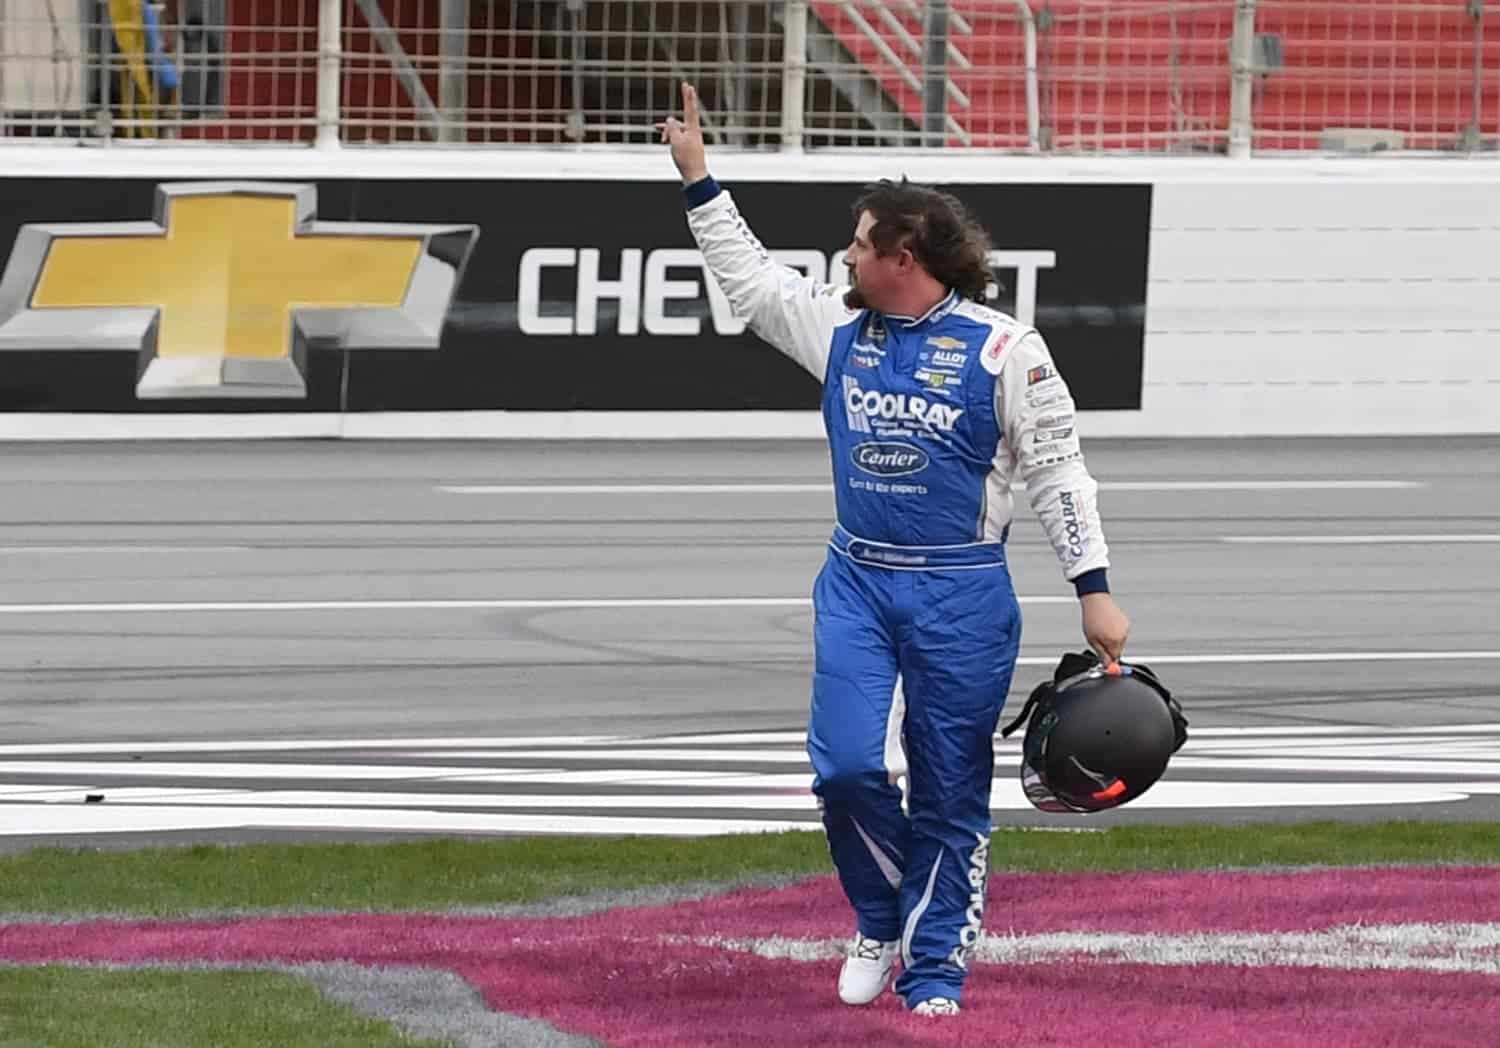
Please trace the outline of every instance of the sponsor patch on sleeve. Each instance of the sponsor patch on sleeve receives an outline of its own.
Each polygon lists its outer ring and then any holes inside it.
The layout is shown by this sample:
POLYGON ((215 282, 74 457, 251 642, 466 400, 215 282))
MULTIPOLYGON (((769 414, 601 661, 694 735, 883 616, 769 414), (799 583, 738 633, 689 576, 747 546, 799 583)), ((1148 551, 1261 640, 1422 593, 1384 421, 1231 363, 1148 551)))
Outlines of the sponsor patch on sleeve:
POLYGON ((1088 519, 1086 515, 1086 507, 1081 493, 1074 491, 1064 491, 1060 496, 1059 500, 1067 558, 1070 564, 1084 557, 1088 549, 1088 519))
POLYGON ((994 375, 1000 375, 1003 360, 1007 348, 1012 342, 1015 332, 1011 329, 1002 329, 995 337, 993 342, 984 350, 981 356, 981 363, 985 370, 994 375))
POLYGON ((1044 364, 1032 368, 1027 371, 1027 385, 1031 386, 1055 377, 1055 370, 1051 364, 1044 364))

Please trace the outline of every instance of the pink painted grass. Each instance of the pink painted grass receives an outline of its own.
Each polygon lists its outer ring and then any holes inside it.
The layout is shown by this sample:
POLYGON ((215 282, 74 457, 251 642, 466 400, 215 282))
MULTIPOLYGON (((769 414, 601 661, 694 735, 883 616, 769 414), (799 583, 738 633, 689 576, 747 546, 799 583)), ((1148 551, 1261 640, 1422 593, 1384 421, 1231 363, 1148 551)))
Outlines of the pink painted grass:
MULTIPOLYGON (((966 990, 963 1016, 929 1021, 908 1015, 890 994, 864 1010, 840 1006, 833 992, 838 960, 775 960, 692 941, 706 937, 829 940, 850 932, 848 908, 831 877, 782 889, 747 890, 676 906, 625 909, 570 919, 498 919, 434 915, 342 915, 194 921, 101 921, 0 925, 0 962, 272 962, 347 961, 364 965, 413 965, 452 970, 480 989, 490 1006, 620 1045, 1065 1044, 1094 1041, 1116 1048, 1152 1048, 1159 1044, 1330 1046, 1500 1045, 1500 977, 1469 972, 1363 971, 1271 965, 1155 965, 1075 961, 977 966, 966 990)), ((1154 933, 1315 931, 1349 925, 1500 921, 1500 869, 1470 867, 1174 874, 996 875, 990 882, 987 930, 1025 934, 1071 931, 1154 933)))

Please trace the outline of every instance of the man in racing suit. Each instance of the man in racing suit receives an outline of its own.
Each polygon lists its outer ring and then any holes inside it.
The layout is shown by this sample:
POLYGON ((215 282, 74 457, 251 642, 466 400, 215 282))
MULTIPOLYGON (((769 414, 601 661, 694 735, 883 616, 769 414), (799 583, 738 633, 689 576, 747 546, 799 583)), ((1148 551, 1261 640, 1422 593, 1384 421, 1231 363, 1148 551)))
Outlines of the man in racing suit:
POLYGON ((1097 520, 1096 485, 1081 461, 1071 397, 1038 332, 971 299, 984 293, 969 269, 960 277, 970 298, 934 274, 942 245, 967 231, 982 274, 987 240, 952 198, 923 187, 887 182, 867 193, 849 251, 850 288, 824 286, 775 263, 742 219, 732 199, 708 174, 693 89, 683 84, 684 117, 660 125, 684 183, 689 225, 713 277, 750 329, 821 379, 838 518, 814 592, 815 670, 808 747, 834 864, 857 917, 857 933, 840 975, 839 996, 848 1004, 867 1004, 884 990, 899 953, 904 968, 895 989, 919 1015, 957 1014, 969 953, 980 933, 988 865, 994 732, 1018 655, 1021 621, 1006 562, 1005 541, 1012 515, 1011 484, 1017 473, 1081 602, 1085 637, 1107 662, 1120 658, 1130 624, 1108 594, 1106 545, 1097 520), (907 814, 896 782, 907 777, 907 814), (904 215, 909 235, 891 240, 904 215))

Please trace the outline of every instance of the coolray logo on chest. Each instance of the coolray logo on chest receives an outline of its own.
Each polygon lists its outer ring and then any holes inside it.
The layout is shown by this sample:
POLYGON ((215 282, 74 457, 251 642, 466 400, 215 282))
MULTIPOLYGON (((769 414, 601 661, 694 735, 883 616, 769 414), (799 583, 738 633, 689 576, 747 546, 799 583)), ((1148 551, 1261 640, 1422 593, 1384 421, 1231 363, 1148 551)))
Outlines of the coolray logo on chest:
POLYGON ((924 451, 909 444, 889 442, 865 442, 854 447, 851 452, 851 462, 862 471, 881 476, 901 476, 919 472, 928 465, 931 457, 924 451))
POLYGON ((871 432, 870 418, 888 421, 916 422, 930 429, 952 431, 963 410, 938 403, 930 402, 923 397, 861 389, 856 379, 846 374, 843 378, 845 408, 850 427, 863 432, 871 432))

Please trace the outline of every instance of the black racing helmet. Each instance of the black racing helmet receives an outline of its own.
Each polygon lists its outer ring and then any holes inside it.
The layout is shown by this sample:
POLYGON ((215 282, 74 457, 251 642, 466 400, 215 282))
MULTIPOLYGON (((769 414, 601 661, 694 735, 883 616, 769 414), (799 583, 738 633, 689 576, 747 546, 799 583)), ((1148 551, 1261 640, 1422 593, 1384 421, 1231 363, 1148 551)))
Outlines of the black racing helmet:
POLYGON ((1034 689, 1020 715, 1001 731, 1007 737, 1028 720, 1021 766, 1022 787, 1033 806, 1047 812, 1096 812, 1119 806, 1143 794, 1163 773, 1170 757, 1186 742, 1187 720, 1177 702, 1148 667, 1123 662, 1106 667, 1092 653, 1066 654, 1052 678, 1034 689))

